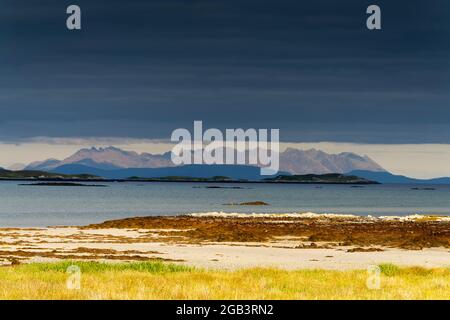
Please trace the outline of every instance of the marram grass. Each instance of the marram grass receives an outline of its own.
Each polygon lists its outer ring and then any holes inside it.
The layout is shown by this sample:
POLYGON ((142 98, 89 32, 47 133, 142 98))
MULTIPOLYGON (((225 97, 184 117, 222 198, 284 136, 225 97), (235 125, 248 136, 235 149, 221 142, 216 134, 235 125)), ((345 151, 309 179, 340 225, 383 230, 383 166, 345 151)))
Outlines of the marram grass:
POLYGON ((205 270, 159 262, 119 263, 115 264, 91 262, 66 261, 58 263, 39 263, 0 268, 0 299, 450 299, 450 269, 401 268, 390 264, 380 265, 380 289, 369 289, 366 285, 368 274, 366 270, 348 271, 309 270, 287 271, 275 269, 252 268, 235 271, 205 270), (79 289, 67 287, 68 280, 77 282, 79 278, 79 289))

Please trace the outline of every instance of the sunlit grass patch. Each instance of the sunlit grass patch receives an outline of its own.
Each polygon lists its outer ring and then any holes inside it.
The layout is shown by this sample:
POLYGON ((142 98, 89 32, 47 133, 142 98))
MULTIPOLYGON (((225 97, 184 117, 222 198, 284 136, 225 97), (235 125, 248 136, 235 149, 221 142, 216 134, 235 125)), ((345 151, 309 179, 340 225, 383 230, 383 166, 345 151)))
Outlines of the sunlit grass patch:
POLYGON ((49 271, 66 272, 68 267, 75 265, 79 268, 82 273, 102 272, 109 271, 114 271, 118 272, 123 271, 134 271, 156 273, 179 272, 184 272, 193 271, 195 268, 177 264, 160 262, 160 261, 124 263, 111 263, 87 261, 69 261, 71 260, 54 263, 35 263, 23 265, 16 267, 24 271, 37 272, 47 272, 49 271))
POLYGON ((401 271, 399 267, 393 264, 387 263, 383 264, 380 264, 379 266, 381 273, 387 276, 393 276, 398 275, 401 271))

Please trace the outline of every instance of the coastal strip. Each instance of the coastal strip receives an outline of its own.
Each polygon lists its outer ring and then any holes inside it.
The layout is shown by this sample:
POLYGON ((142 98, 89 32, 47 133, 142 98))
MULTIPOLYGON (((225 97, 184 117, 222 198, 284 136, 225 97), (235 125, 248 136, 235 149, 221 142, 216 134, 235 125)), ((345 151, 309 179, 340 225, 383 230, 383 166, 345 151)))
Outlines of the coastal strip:
POLYGON ((108 221, 99 224, 77 227, 22 228, 0 228, 0 263, 4 265, 67 260, 78 260, 123 262, 140 261, 163 261, 204 268, 235 269, 251 267, 272 267, 284 269, 331 269, 335 270, 364 269, 373 264, 392 263, 402 266, 450 267, 450 222, 448 217, 429 216, 385 217, 380 218, 345 215, 303 213, 289 214, 254 214, 201 213, 181 216, 139 217, 108 221))

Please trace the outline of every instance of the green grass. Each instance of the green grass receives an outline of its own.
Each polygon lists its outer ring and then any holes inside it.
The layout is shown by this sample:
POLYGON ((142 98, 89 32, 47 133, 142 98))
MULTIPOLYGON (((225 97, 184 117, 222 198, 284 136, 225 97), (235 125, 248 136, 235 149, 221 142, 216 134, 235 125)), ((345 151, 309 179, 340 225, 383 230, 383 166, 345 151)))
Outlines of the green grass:
POLYGON ((19 268, 25 272, 48 272, 52 271, 61 272, 66 272, 67 268, 73 265, 76 265, 82 273, 86 273, 103 272, 107 271, 112 272, 133 271, 155 273, 182 272, 187 272, 195 270, 191 267, 169 263, 159 262, 145 262, 123 263, 108 263, 84 261, 68 261, 66 261, 55 263, 32 263, 23 265, 19 268))
POLYGON ((158 262, 114 263, 67 261, 56 263, 34 263, 0 268, 0 299, 443 299, 450 300, 450 269, 401 268, 391 264, 380 264, 380 288, 375 290, 367 287, 368 272, 364 270, 334 271, 326 270, 299 270, 289 271, 265 268, 255 268, 232 271, 198 269, 175 264, 158 262), (67 272, 68 268, 75 265, 75 270, 80 270, 80 290, 68 289, 67 282, 73 274, 67 272))
POLYGON ((401 269, 397 266, 393 264, 389 264, 388 263, 384 264, 380 264, 379 266, 381 273, 387 276, 393 276, 397 275, 401 273, 401 269))

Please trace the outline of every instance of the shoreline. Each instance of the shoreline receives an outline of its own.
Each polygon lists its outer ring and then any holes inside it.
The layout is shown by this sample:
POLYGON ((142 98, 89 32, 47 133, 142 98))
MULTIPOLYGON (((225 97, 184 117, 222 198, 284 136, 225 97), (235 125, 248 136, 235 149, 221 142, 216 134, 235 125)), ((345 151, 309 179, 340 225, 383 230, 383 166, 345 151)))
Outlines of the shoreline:
POLYGON ((99 224, 77 227, 17 228, 0 228, 0 264, 4 265, 65 260, 87 260, 117 262, 136 261, 166 261, 195 267, 230 270, 255 267, 277 268, 286 270, 305 269, 348 270, 364 269, 371 265, 383 263, 391 263, 401 266, 417 266, 431 268, 450 267, 450 217, 425 216, 415 215, 404 217, 385 217, 381 218, 346 215, 303 213, 299 214, 240 214, 205 213, 178 216, 156 217, 141 217, 107 221, 99 224))
MULTIPOLYGON (((282 185, 291 184, 318 185, 354 185, 361 186, 379 185, 383 184, 376 181, 354 181, 348 182, 326 181, 299 181, 277 180, 247 180, 243 179, 217 180, 208 180, 208 178, 177 179, 152 178, 140 179, 119 179, 97 178, 86 179, 74 178, 4 178, 0 177, 0 182, 5 181, 12 182, 16 181, 21 182, 25 181, 30 182, 84 182, 125 183, 129 182, 150 183, 160 182, 169 183, 191 183, 214 184, 278 184, 282 185)), ((422 185, 419 182, 418 185, 422 185)))

